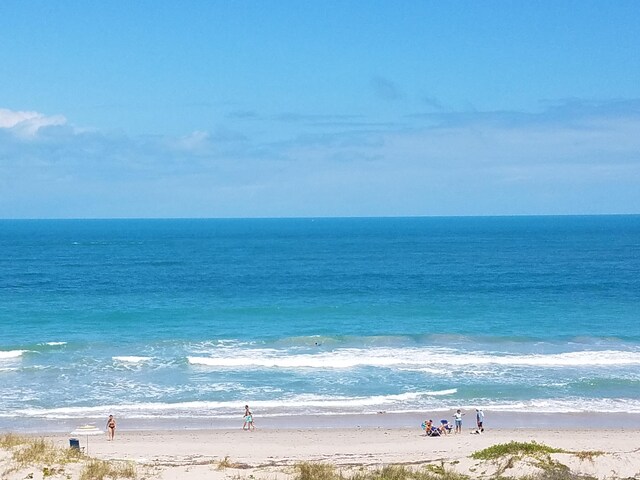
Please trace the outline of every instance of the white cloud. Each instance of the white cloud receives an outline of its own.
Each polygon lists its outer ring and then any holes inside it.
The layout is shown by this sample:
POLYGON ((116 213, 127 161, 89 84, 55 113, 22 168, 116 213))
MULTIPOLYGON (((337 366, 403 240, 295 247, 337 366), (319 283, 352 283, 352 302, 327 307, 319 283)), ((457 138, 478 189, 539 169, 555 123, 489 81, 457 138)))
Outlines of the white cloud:
POLYGON ((200 153, 208 151, 211 147, 211 136, 208 132, 200 131, 195 131, 177 139, 172 143, 177 150, 181 150, 185 152, 200 153))
POLYGON ((7 129, 19 137, 24 138, 34 137, 42 127, 57 126, 65 125, 67 121, 65 117, 61 115, 56 115, 50 116, 34 111, 16 111, 0 108, 0 128, 7 129))
POLYGON ((474 214, 640 212, 640 103, 632 101, 598 105, 572 103, 571 108, 549 108, 537 114, 518 112, 434 112, 387 124, 336 122, 316 123, 310 130, 304 122, 273 122, 273 118, 261 117, 257 131, 233 130, 217 124, 212 131, 196 130, 184 135, 154 135, 132 136, 101 131, 86 131, 67 125, 64 117, 0 109, 0 217, 49 216, 222 216, 474 214))

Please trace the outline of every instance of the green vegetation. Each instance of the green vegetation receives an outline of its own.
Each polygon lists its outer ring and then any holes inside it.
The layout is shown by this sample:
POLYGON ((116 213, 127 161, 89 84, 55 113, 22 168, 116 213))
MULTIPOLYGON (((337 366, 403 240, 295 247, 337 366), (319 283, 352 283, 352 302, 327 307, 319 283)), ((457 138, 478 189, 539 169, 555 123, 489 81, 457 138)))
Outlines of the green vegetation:
POLYGON ((445 469, 443 465, 429 465, 423 469, 413 469, 399 465, 391 465, 380 468, 369 470, 363 470, 346 476, 332 465, 322 463, 304 462, 296 465, 296 473, 295 480, 468 480, 468 477, 445 469))
POLYGON ((596 480, 592 477, 572 474, 567 466, 551 458, 552 453, 564 453, 576 455, 585 460, 603 452, 572 452, 533 442, 512 442, 505 444, 499 444, 474 453, 471 457, 478 460, 489 460, 499 462, 499 467, 495 475, 496 480, 508 478, 503 476, 506 470, 516 467, 517 461, 526 461, 540 470, 537 474, 520 478, 520 480, 596 480))
MULTIPOLYGON (((361 469, 357 472, 345 475, 332 465, 323 463, 303 462, 295 465, 296 474, 293 480, 473 480, 469 477, 446 469, 444 463, 426 465, 422 468, 414 468, 398 465, 392 465, 370 470, 365 468, 361 469)), ((539 473, 525 477, 519 477, 518 480, 597 480, 592 477, 578 475, 570 473, 567 467, 551 460, 548 456, 549 447, 537 446, 542 449, 525 447, 529 451, 536 451, 549 461, 538 465, 543 469, 539 473)), ((513 480, 512 477, 503 476, 504 470, 496 473, 491 479, 496 480, 513 480)), ((521 451, 512 446, 507 449, 505 455, 511 459, 514 451, 521 451)))
POLYGON ((334 466, 324 463, 302 462, 295 465, 296 475, 295 480, 340 480, 344 479, 342 473, 338 472, 334 466))
POLYGON ((471 457, 478 460, 494 460, 502 458, 506 456, 524 456, 522 455, 532 456, 547 455, 553 453, 571 453, 564 450, 547 446, 543 444, 539 444, 535 442, 517 442, 513 441, 509 443, 494 445, 483 450, 473 453, 471 457))

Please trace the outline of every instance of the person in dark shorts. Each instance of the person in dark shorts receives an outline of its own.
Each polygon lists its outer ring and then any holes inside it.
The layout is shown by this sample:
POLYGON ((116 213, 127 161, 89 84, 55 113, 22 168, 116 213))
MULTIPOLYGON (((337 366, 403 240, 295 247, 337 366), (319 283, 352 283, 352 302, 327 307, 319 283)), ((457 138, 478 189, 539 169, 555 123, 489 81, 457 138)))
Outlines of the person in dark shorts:
POLYGON ((477 430, 476 433, 480 433, 484 432, 483 424, 484 418, 484 414, 482 410, 483 409, 476 409, 477 430))

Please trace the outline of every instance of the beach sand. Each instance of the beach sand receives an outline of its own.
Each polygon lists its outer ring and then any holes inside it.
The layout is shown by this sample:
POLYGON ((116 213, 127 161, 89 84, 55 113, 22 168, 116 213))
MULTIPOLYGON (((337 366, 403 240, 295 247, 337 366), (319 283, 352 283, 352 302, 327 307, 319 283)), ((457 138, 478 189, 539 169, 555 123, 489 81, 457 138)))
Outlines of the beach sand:
MULTIPOLYGON (((331 463, 347 472, 364 467, 380 467, 391 464, 411 465, 415 469, 430 463, 478 478, 490 478, 500 468, 495 462, 470 459, 472 453, 496 444, 533 441, 572 452, 605 452, 600 455, 585 458, 567 453, 552 454, 552 458, 566 465, 575 473, 591 475, 597 478, 640 478, 640 429, 531 429, 490 429, 477 436, 467 427, 462 434, 436 438, 426 437, 418 428, 363 428, 297 429, 260 428, 251 432, 233 429, 166 431, 118 431, 115 441, 107 441, 106 436, 89 437, 89 455, 103 460, 126 460, 136 462, 140 478, 205 480, 210 479, 290 479, 294 472, 292 466, 303 461, 331 463), (236 467, 221 468, 222 462, 236 467)), ((528 462, 519 462, 503 474, 514 476, 536 471, 528 462)), ((23 479, 31 472, 36 480, 43 477, 37 469, 17 471, 1 478, 9 480, 23 479)), ((69 445, 69 435, 49 434, 47 438, 63 448, 69 445)), ((65 474, 77 479, 73 466, 67 468, 65 474)), ((85 446, 87 438, 81 438, 81 444, 85 446)))

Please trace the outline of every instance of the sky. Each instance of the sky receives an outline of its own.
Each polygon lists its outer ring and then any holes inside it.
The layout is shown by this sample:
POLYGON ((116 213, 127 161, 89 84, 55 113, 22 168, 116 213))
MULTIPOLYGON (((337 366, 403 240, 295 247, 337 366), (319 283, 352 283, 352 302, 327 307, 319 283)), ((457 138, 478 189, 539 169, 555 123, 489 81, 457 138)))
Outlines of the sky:
POLYGON ((640 214, 640 5, 637 1, 489 0, 484 1, 274 0, 249 1, 77 0, 3 0, 0 4, 0 218, 83 218, 270 217, 610 214, 640 214))

